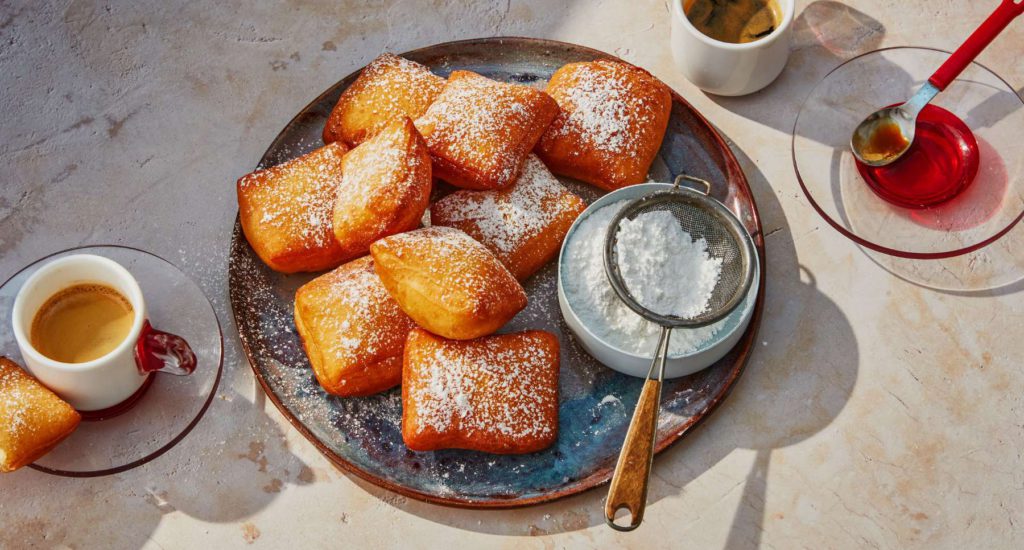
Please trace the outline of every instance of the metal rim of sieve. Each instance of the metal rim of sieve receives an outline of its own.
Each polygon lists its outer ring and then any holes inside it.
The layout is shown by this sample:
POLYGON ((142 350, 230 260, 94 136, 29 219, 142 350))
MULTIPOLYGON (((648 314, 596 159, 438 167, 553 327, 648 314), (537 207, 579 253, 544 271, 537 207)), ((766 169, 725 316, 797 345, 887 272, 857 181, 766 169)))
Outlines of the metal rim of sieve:
POLYGON ((664 327, 678 328, 682 327, 697 328, 709 325, 725 317, 737 307, 746 295, 752 283, 754 248, 751 237, 734 214, 721 203, 708 195, 711 185, 707 181, 681 174, 676 179, 673 189, 651 193, 635 199, 623 207, 610 223, 604 250, 604 265, 606 274, 614 291, 629 308, 641 316, 664 327), (728 300, 718 308, 690 318, 659 314, 644 307, 633 297, 626 286, 619 269, 615 248, 620 223, 626 219, 632 219, 637 215, 669 202, 682 203, 688 208, 700 209, 707 213, 724 228, 733 241, 739 256, 742 279, 728 300), (702 183, 705 188, 703 192, 681 186, 680 180, 702 183))

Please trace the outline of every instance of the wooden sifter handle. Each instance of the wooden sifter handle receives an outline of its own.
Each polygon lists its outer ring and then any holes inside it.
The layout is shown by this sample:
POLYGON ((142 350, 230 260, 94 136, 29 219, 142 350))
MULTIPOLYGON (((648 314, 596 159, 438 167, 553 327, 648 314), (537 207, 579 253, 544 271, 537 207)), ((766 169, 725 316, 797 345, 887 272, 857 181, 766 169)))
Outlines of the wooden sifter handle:
POLYGON ((659 379, 648 378, 643 387, 633 416, 614 472, 605 506, 605 519, 609 526, 620 531, 630 531, 636 529, 642 521, 646 503, 659 409, 662 383, 659 379), (615 513, 622 508, 629 510, 631 517, 629 526, 622 526, 615 523, 615 513))

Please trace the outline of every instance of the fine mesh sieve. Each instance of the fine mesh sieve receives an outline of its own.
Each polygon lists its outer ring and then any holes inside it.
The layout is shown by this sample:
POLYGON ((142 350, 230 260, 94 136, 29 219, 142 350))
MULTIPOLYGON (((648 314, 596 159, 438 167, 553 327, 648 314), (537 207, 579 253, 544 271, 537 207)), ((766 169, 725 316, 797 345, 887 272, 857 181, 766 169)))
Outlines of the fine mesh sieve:
MULTIPOLYGON (((719 202, 707 195, 711 185, 703 180, 680 174, 672 189, 643 196, 625 205, 611 222, 606 240, 604 256, 605 270, 613 289, 623 302, 639 315, 662 326, 677 327, 701 327, 722 319, 742 301, 753 279, 753 242, 737 218, 719 202), (621 274, 617 248, 617 237, 623 220, 632 220, 642 215, 664 210, 672 214, 684 231, 695 239, 704 238, 710 256, 722 260, 720 277, 703 312, 689 318, 657 313, 645 307, 632 295, 621 274), (680 179, 705 184, 706 192, 701 192, 680 186, 680 179)), ((657 284, 656 280, 647 284, 657 284)))
MULTIPOLYGON (((614 529, 625 531, 633 530, 641 523, 646 503, 648 482, 653 455, 661 388, 672 329, 702 327, 724 318, 744 299, 752 283, 754 271, 754 247, 751 237, 736 217, 718 201, 710 197, 711 183, 684 174, 676 178, 673 189, 643 196, 625 205, 610 223, 604 253, 605 270, 612 287, 625 304, 642 317, 661 326, 662 331, 658 346, 635 410, 614 472, 605 506, 605 522, 614 529), (658 210, 670 212, 682 229, 694 239, 703 238, 711 257, 722 260, 720 276, 703 311, 691 317, 661 314, 644 307, 631 293, 622 277, 616 245, 622 222, 658 210), (631 514, 630 525, 615 524, 616 512, 626 508, 631 514), (683 180, 704 185, 703 192, 680 186, 683 180)), ((646 284, 658 284, 657 280, 646 284)))

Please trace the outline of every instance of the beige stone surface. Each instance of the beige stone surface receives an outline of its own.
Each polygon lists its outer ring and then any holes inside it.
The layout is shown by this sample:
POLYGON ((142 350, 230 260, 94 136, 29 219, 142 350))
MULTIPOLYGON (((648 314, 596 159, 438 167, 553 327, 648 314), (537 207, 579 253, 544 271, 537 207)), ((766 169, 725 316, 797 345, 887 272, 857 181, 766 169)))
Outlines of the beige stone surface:
MULTIPOLYGON (((792 59, 780 80, 759 94, 733 99, 704 96, 674 71, 668 46, 669 18, 666 0, 536 0, 244 2, 2 2, 0 12, 0 277, 48 252, 84 243, 114 242, 141 246, 181 264, 212 297, 227 333, 226 373, 214 405, 193 433, 159 460, 120 475, 78 481, 25 470, 0 477, 0 547, 136 548, 252 547, 373 547, 896 548, 1024 548, 1024 371, 1024 285, 1018 282, 995 290, 935 291, 892 275, 915 267, 874 259, 818 219, 796 184, 789 151, 789 133, 800 103, 815 82, 843 59, 882 46, 914 44, 952 49, 990 11, 996 0, 875 0, 798 2, 792 59), (768 237, 767 306, 756 352, 732 396, 708 422, 656 459, 646 523, 633 534, 617 534, 602 524, 602 489, 548 505, 513 511, 462 511, 420 504, 336 471, 264 398, 240 352, 227 301, 226 258, 235 211, 234 179, 250 170, 270 141, 294 113, 331 84, 385 50, 398 52, 448 40, 495 35, 525 35, 571 41, 615 53, 654 72, 692 102, 728 138, 754 189, 768 237)), ((1024 86, 1024 21, 1018 21, 980 59, 1020 91, 1024 86)), ((1024 266, 1024 229, 1017 229, 986 259, 1024 266)))

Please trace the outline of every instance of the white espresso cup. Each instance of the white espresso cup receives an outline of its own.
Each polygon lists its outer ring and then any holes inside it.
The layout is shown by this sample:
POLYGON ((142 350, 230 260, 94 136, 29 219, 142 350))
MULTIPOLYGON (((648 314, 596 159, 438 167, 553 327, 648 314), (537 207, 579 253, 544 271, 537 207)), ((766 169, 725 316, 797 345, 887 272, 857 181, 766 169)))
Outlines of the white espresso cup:
POLYGON ((782 19, 772 33, 756 41, 745 43, 727 43, 709 37, 696 28, 689 20, 684 10, 684 0, 671 0, 671 47, 676 66, 689 81, 708 93, 726 96, 737 96, 753 93, 767 86, 777 78, 787 63, 790 51, 790 38, 795 10, 795 0, 777 0, 782 13, 782 19))
POLYGON ((111 259, 90 254, 76 254, 56 259, 42 267, 28 278, 15 298, 12 317, 12 327, 27 370, 49 388, 80 411, 91 412, 108 410, 124 403, 137 394, 154 370, 183 375, 192 373, 196 364, 195 355, 184 340, 177 336, 155 330, 149 325, 143 294, 137 282, 127 269, 111 259), (134 318, 130 331, 116 348, 104 356, 83 363, 67 363, 50 359, 34 348, 30 336, 32 324, 40 308, 53 296, 62 290, 80 284, 101 284, 111 287, 127 299, 133 308, 134 318))

